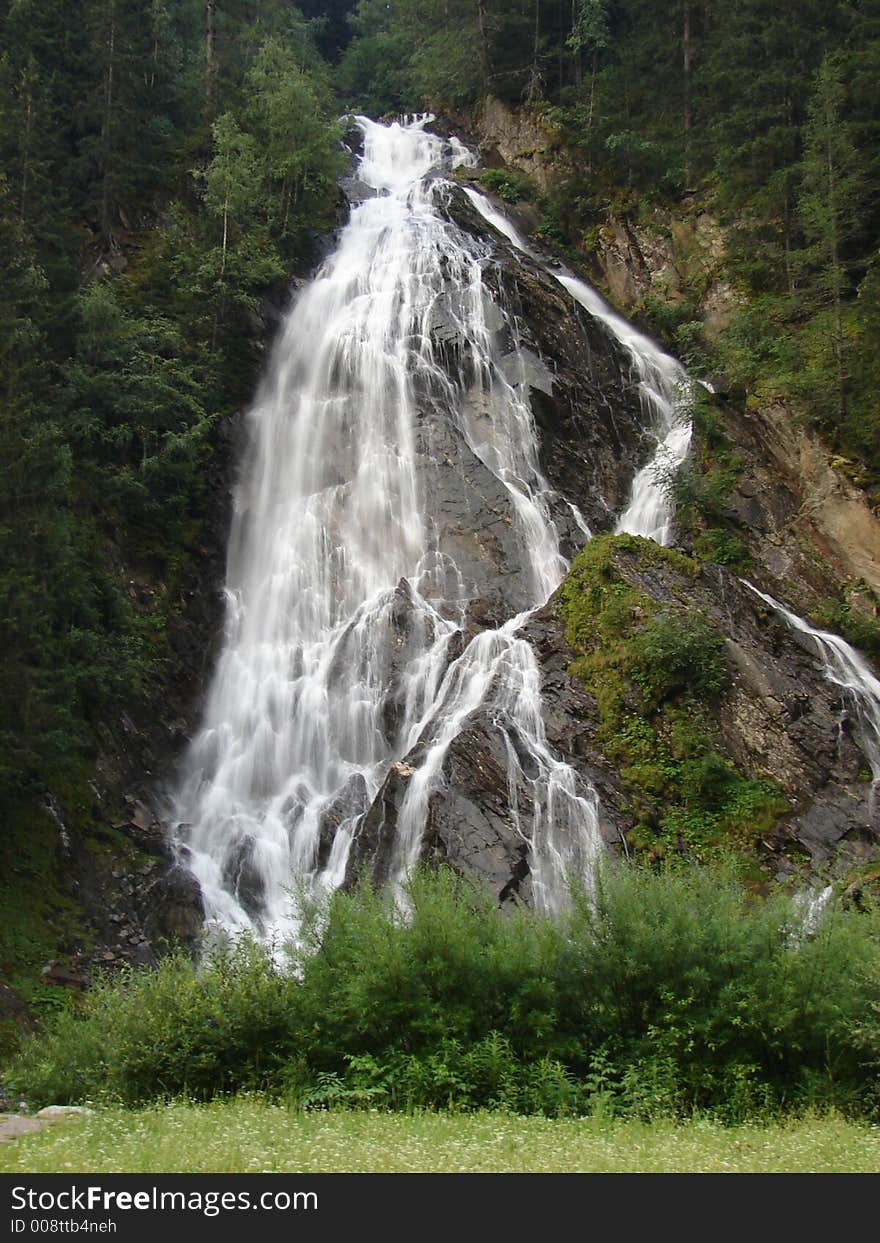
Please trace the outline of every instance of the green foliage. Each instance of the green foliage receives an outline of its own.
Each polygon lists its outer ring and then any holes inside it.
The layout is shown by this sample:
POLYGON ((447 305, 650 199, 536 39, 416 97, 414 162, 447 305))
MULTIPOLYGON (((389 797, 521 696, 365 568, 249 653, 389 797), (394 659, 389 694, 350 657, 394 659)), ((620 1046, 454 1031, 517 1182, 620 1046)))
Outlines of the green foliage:
POLYGON ((502 913, 472 888, 446 874, 416 877, 407 894, 407 915, 368 889, 334 895, 310 923, 310 945, 298 951, 295 972, 279 972, 266 950, 249 944, 208 958, 197 968, 181 957, 166 959, 154 972, 133 972, 115 986, 105 980, 88 996, 84 1015, 59 1014, 47 1035, 29 1042, 9 1078, 31 1104, 107 1097, 134 1103, 184 1093, 199 1099, 257 1087, 311 1108, 492 1109, 554 1116, 594 1112, 646 1117, 706 1110, 732 1121, 781 1109, 830 1105, 871 1116, 878 1106, 869 1065, 880 1056, 876 1018, 880 1001, 876 917, 832 908, 814 932, 805 932, 803 903, 782 895, 755 901, 730 874, 691 869, 660 874, 620 867, 599 874, 594 892, 574 894, 571 911, 551 921, 522 911, 502 913))
POLYGON ((237 1087, 261 1088, 269 1081, 289 1029, 288 992, 293 985, 278 975, 264 949, 243 942, 228 954, 211 954, 198 971, 187 957, 177 954, 166 957, 157 971, 128 971, 122 979, 100 978, 88 992, 82 1013, 61 1012, 47 1036, 32 1042, 23 1055, 21 1085, 32 1099, 66 1102, 105 1095, 130 1103, 183 1093, 202 1100, 237 1087))
POLYGON ((729 679, 722 635, 710 620, 679 598, 673 584, 671 598, 662 605, 638 587, 640 573, 665 564, 680 583, 700 573, 697 562, 633 536, 602 536, 591 541, 575 560, 560 593, 568 642, 578 655, 571 671, 582 678, 596 700, 600 718, 598 737, 607 756, 618 765, 631 794, 631 811, 636 824, 630 835, 633 846, 655 860, 672 852, 706 859, 716 852, 740 847, 764 833, 789 804, 771 783, 746 777, 721 752, 714 708, 727 689, 729 679))
POLYGON ((694 552, 700 559, 741 571, 748 569, 750 562, 750 554, 746 543, 736 532, 723 528, 707 528, 699 533, 694 540, 694 552))
POLYGON ((689 692, 698 698, 711 698, 727 688, 728 676, 723 654, 724 646, 723 637, 716 627, 700 614, 660 611, 653 616, 632 636, 630 647, 632 677, 641 690, 644 702, 654 708, 678 693, 689 692))
POLYGON ((841 635, 855 647, 875 657, 880 656, 880 621, 876 615, 868 615, 848 602, 831 600, 813 611, 813 617, 818 625, 841 635))
POLYGON ((534 188, 528 180, 508 170, 497 168, 489 168, 480 173, 480 180, 487 190, 496 194, 506 202, 513 204, 523 199, 528 199, 534 196, 534 188))
POLYGON ((727 436, 720 408, 709 394, 699 390, 692 408, 693 435, 689 457, 662 480, 675 509, 678 521, 691 533, 693 551, 700 559, 740 570, 748 569, 750 554, 742 527, 730 510, 731 497, 739 481, 742 465, 727 436))
POLYGON ((331 1112, 306 1110, 250 1094, 203 1104, 184 1100, 157 1103, 135 1110, 109 1105, 66 1126, 47 1127, 40 1135, 0 1147, 0 1169, 5 1174, 53 1174, 71 1168, 83 1173, 215 1174, 219 1170, 349 1174, 353 1171, 392 1174, 529 1173, 533 1174, 638 1173, 804 1173, 875 1174, 878 1162, 878 1129, 868 1121, 848 1119, 833 1111, 730 1125, 705 1116, 655 1119, 615 1118, 594 1107, 589 1116, 555 1120, 484 1111, 467 1114, 448 1112, 390 1113, 342 1108, 331 1112))

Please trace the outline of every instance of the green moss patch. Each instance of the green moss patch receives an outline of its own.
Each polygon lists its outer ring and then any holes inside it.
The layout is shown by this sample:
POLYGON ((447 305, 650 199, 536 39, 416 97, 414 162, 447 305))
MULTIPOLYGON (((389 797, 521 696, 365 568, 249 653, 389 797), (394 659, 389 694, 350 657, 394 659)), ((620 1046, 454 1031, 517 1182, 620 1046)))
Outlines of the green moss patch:
POLYGON ((582 679, 598 705, 600 720, 598 740, 609 759, 618 765, 628 790, 634 825, 628 837, 633 847, 657 859, 673 853, 703 859, 721 851, 744 847, 768 830, 788 804, 774 784, 747 778, 723 752, 715 715, 730 684, 723 638, 713 621, 690 603, 684 594, 658 601, 628 581, 623 566, 642 573, 666 566, 685 582, 700 575, 697 561, 634 536, 602 536, 591 541, 576 559, 560 593, 568 643, 578 655, 570 672, 582 679))

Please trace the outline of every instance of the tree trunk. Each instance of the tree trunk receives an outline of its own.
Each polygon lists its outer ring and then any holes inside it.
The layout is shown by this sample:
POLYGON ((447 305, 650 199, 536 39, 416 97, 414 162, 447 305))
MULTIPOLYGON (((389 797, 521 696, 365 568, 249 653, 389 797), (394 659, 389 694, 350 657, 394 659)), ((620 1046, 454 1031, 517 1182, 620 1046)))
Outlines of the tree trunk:
POLYGON ((217 65, 216 58, 216 20, 218 0, 205 0, 205 113, 208 121, 213 120, 216 102, 217 65))
POLYGON ((829 236, 832 273, 832 291, 835 326, 835 351, 837 370, 837 388, 838 420, 842 426, 846 413, 846 383, 844 359, 844 340, 842 302, 843 284, 839 250, 837 199, 838 191, 832 140, 832 117, 826 118, 826 160, 830 232, 829 236))
POLYGON ((225 273, 227 255, 228 233, 228 219, 229 195, 228 188, 224 202, 223 219, 222 256, 220 275, 222 277, 225 273))
POLYGON ((540 47, 541 13, 540 0, 534 0, 534 36, 532 62, 527 97, 527 101, 531 103, 540 98, 542 93, 540 66, 540 47))
POLYGON ((22 226, 25 222, 30 166, 33 110, 33 89, 31 80, 28 76, 25 116, 25 122, 22 153, 22 170, 19 212, 19 222, 22 226))
POLYGON ((684 0, 683 7, 683 27, 682 38, 684 93, 684 126, 685 158, 684 175, 686 188, 690 185, 691 174, 692 104, 691 100, 692 46, 691 13, 689 0, 684 0))
POLYGON ((112 140, 111 133, 114 98, 114 79, 116 38, 115 15, 115 0, 110 0, 109 9, 108 57, 105 85, 105 96, 101 135, 102 186, 101 190, 100 221, 102 244, 107 247, 111 240, 110 218, 109 181, 108 171, 111 160, 111 150, 112 140))
POLYGON ((477 7, 481 46, 481 50, 483 81, 483 91, 487 93, 489 81, 492 75, 492 70, 489 37, 486 0, 477 0, 477 7))

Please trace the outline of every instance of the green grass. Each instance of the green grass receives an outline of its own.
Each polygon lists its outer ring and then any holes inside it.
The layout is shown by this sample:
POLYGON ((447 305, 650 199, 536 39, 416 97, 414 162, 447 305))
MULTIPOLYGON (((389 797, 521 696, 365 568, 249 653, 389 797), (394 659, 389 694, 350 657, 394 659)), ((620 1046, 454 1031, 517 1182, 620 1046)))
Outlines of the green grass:
POLYGON ((641 1122, 597 1117, 556 1121, 494 1113, 404 1115, 373 1112, 302 1112, 248 1097, 201 1105, 179 1102, 140 1110, 105 1109, 88 1119, 57 1124, 39 1134, 0 1147, 0 1172, 154 1173, 373 1172, 880 1172, 880 1127, 846 1121, 835 1115, 765 1125, 751 1124, 727 1128, 711 1120, 641 1122))

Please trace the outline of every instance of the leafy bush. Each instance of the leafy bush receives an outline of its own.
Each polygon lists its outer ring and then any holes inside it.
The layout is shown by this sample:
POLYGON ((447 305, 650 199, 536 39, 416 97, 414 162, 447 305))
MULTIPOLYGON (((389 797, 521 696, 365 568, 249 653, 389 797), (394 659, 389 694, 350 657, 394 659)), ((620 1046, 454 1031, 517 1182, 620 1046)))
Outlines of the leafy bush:
POLYGON ((48 1034, 26 1046, 17 1072, 22 1092, 30 1101, 66 1103, 105 1095, 131 1105, 159 1097, 185 1094, 199 1100, 240 1089, 268 1087, 275 1079, 278 1059, 286 1060, 290 1035, 289 994, 294 982, 278 973, 263 947, 243 941, 231 953, 213 952, 197 970, 184 954, 170 955, 153 971, 129 970, 121 979, 102 977, 86 995, 84 1013, 62 1012, 48 1034))
POLYGON ((308 943, 296 951, 294 972, 280 972, 265 949, 246 943, 195 968, 184 958, 169 958, 153 972, 133 972, 120 983, 101 982, 89 996, 84 1016, 59 1015, 48 1036, 29 1041, 9 1080, 33 1104, 109 1097, 131 1103, 183 1093, 202 1099, 255 1087, 310 1108, 496 1109, 552 1115, 609 1112, 647 1117, 707 1110, 730 1120, 789 1107, 832 1106, 873 1116, 879 1107, 871 1066, 880 1062, 880 942, 877 916, 832 908, 813 933, 805 928, 803 903, 784 895, 756 901, 731 874, 695 869, 660 873, 621 867, 600 872, 593 892, 574 893, 570 912, 552 920, 521 911, 501 912, 471 885, 445 874, 416 877, 407 893, 407 914, 368 888, 335 896, 311 919, 308 943))
POLYGON ((633 679, 643 691, 648 702, 657 705, 674 694, 688 690, 701 699, 717 695, 727 687, 728 676, 723 654, 724 642, 718 628, 698 613, 679 614, 669 611, 662 611, 650 619, 632 639, 630 650, 633 661, 633 679))
POLYGON ((488 168, 480 174, 480 180, 483 186, 496 194, 504 201, 512 204, 524 199, 532 198, 534 194, 534 188, 528 180, 506 169, 494 168, 488 168))

